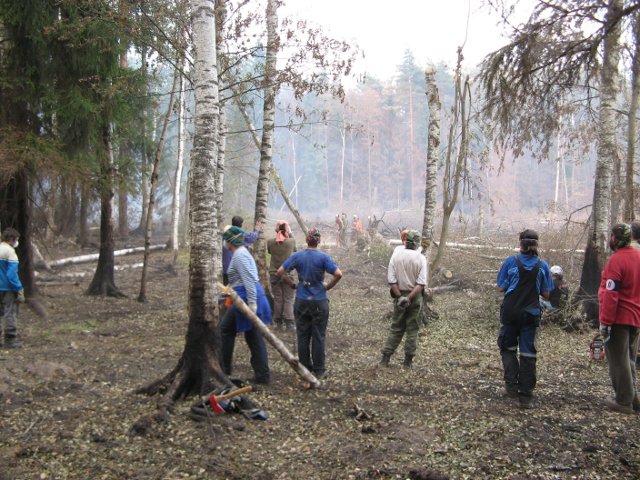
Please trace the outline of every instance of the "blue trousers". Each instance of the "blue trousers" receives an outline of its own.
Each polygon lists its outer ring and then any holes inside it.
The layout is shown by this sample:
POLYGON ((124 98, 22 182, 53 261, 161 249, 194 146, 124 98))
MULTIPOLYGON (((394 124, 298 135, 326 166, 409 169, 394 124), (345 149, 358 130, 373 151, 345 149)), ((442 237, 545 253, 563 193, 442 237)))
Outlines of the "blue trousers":
POLYGON ((504 378, 506 389, 511 393, 518 393, 522 396, 528 397, 532 396, 536 381, 537 333, 540 322, 540 316, 527 313, 523 313, 522 317, 517 322, 507 325, 501 324, 497 342, 500 350, 504 371, 504 378))
MULTIPOLYGON (((270 372, 268 362, 268 355, 265 343, 261 333, 254 328, 244 332, 246 344, 249 348, 251 355, 250 361, 257 381, 268 382, 270 378, 270 372)), ((236 325, 236 307, 231 307, 226 312, 220 323, 221 347, 221 367, 226 374, 230 375, 232 371, 232 362, 236 336, 237 332, 236 325)))
POLYGON ((296 321, 296 328, 298 347, 298 356, 300 363, 317 376, 323 376, 326 370, 325 361, 325 346, 326 332, 329 316, 329 300, 306 300, 296 299, 294 305, 294 314, 296 321))

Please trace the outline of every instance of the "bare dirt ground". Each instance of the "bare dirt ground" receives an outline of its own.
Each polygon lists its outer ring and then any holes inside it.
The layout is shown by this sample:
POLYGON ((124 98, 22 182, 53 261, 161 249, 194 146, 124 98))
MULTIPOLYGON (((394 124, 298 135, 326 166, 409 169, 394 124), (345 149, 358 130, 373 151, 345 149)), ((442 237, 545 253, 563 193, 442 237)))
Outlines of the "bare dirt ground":
MULTIPOLYGON (((204 422, 194 422, 188 415, 192 399, 177 403, 168 422, 153 422, 133 430, 135 422, 156 412, 156 399, 134 394, 133 390, 170 372, 182 353, 186 328, 187 262, 184 258, 177 276, 168 272, 169 252, 153 253, 147 304, 137 303, 140 269, 117 272, 117 285, 130 297, 125 300, 84 296, 94 265, 80 265, 62 270, 91 272, 81 280, 40 285, 49 320, 40 319, 27 307, 20 312, 20 330, 25 347, 15 351, 0 350, 0 479, 439 479, 633 479, 640 478, 640 418, 605 411, 601 401, 611 393, 606 364, 591 362, 586 355, 592 332, 568 333, 551 324, 542 325, 539 342, 539 378, 535 410, 521 410, 500 395, 502 372, 496 342, 499 296, 491 286, 501 261, 451 250, 445 259, 464 289, 436 295, 431 306, 440 316, 423 329, 413 370, 402 369, 402 350, 395 354, 390 368, 377 367, 387 330, 391 302, 386 284, 386 265, 389 252, 377 248, 369 259, 341 251, 331 251, 346 276, 331 294, 331 315, 328 333, 328 374, 319 390, 305 390, 294 373, 271 346, 269 350, 274 382, 249 396, 271 416, 267 421, 249 420, 240 415, 225 414, 204 422)), ((234 376, 251 377, 246 345, 241 337, 237 338, 234 376)), ((118 264, 141 262, 139 256, 117 257, 118 264)), ((276 332, 294 349, 293 333, 276 332)))

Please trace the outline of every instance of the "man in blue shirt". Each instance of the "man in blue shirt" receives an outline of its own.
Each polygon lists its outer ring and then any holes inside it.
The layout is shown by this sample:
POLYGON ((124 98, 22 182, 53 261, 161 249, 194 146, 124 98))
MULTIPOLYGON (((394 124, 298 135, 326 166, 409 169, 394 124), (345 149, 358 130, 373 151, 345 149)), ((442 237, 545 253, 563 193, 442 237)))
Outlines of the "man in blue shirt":
POLYGON ((540 321, 541 310, 539 297, 549 298, 553 283, 548 264, 538 258, 538 233, 528 228, 519 234, 520 253, 507 258, 501 266, 497 279, 497 285, 500 292, 505 292, 500 311, 501 324, 498 339, 504 371, 505 395, 512 398, 518 398, 521 408, 531 408, 534 388, 536 383, 536 339, 540 321))
POLYGON ((325 361, 325 341, 329 315, 329 304, 326 292, 335 286, 342 277, 342 273, 329 255, 317 249, 321 239, 320 231, 316 228, 311 228, 307 234, 306 241, 308 248, 299 252, 295 253, 284 262, 277 272, 284 282, 292 288, 296 288, 295 284, 286 273, 294 269, 298 272, 298 283, 294 308, 294 314, 296 321, 296 326, 299 362, 320 379, 326 372, 325 361), (326 283, 323 278, 326 272, 333 276, 330 282, 326 283))

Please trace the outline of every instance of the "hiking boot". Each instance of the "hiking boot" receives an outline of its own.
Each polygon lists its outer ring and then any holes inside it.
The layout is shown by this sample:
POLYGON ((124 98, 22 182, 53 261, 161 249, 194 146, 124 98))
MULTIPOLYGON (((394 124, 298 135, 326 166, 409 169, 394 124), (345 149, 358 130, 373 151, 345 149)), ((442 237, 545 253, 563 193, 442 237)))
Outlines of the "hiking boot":
POLYGON ((625 404, 620 404, 614 399, 606 399, 604 402, 605 404, 610 410, 615 411, 620 413, 631 414, 634 412, 632 404, 623 405, 625 404))
POLYGON ((381 362, 380 360, 379 365, 385 367, 389 367, 389 363, 391 355, 389 354, 384 353, 383 352, 381 362))
POLYGON ((506 387, 503 387, 500 392, 501 397, 512 398, 517 398, 519 397, 518 392, 517 390, 510 389, 506 387))
POLYGON ((527 396, 521 395, 518 397, 519 401, 519 408, 524 409, 532 409, 533 407, 533 396, 527 396))
POLYGON ((21 343, 17 341, 17 337, 5 337, 3 348, 8 349, 17 349, 22 348, 22 343, 21 343))
POLYGON ((414 355, 405 354, 404 362, 403 363, 403 367, 407 369, 411 369, 412 367, 412 363, 414 356, 414 355))

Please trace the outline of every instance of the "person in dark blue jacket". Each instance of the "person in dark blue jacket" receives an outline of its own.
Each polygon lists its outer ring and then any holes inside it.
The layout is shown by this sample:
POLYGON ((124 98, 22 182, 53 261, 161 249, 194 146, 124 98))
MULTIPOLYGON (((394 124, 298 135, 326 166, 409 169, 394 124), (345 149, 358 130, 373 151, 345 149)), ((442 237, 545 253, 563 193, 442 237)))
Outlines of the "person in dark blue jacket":
POLYGON ((24 291, 18 275, 19 262, 15 250, 17 248, 20 235, 14 228, 6 228, 2 233, 2 241, 0 244, 0 318, 2 318, 2 323, 0 326, 4 331, 4 348, 19 348, 22 346, 17 340, 17 304, 25 302, 24 291))
POLYGON ((533 390, 536 383, 536 340, 541 316, 540 295, 548 299, 553 286, 549 265, 538 257, 538 233, 528 228, 519 234, 520 253, 506 259, 499 270, 497 284, 499 291, 504 293, 503 301, 500 310, 500 327, 498 340, 504 371, 505 390, 504 395, 513 398, 518 398, 521 408, 532 408, 533 390))

